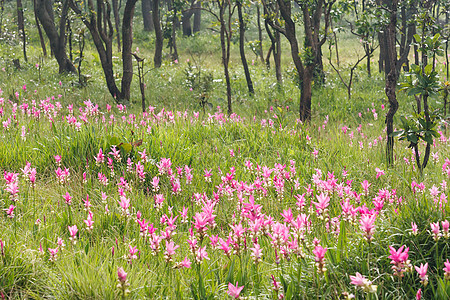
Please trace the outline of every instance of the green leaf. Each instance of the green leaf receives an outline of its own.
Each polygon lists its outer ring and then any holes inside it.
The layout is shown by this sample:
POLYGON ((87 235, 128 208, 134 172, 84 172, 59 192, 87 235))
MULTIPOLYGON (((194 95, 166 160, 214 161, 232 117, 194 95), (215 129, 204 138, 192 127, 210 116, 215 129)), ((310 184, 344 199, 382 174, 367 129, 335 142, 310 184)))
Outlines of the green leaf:
POLYGON ((429 65, 425 66, 424 70, 425 74, 430 75, 432 71, 433 66, 431 64, 427 64, 429 65))
POLYGON ((121 145, 121 149, 122 147, 126 153, 132 152, 131 151, 132 149, 132 145, 129 143, 122 143, 121 145))

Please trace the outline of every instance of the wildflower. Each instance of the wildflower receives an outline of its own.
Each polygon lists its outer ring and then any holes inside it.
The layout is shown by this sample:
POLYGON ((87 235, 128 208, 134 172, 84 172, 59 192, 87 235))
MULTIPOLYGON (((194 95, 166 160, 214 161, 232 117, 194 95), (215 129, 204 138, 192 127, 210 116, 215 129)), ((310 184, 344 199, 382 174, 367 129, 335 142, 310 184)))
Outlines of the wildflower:
POLYGON ((376 216, 375 214, 371 215, 367 214, 365 214, 361 217, 360 222, 361 226, 360 227, 363 232, 364 232, 364 236, 369 243, 373 240, 373 236, 375 229, 374 223, 376 218, 376 216))
POLYGON ((127 280, 127 273, 122 269, 124 268, 120 267, 117 272, 118 276, 118 283, 117 287, 121 292, 124 297, 130 292, 127 288, 128 288, 129 284, 127 280))
POLYGON ((418 233, 418 228, 416 223, 414 222, 412 222, 411 225, 412 229, 410 230, 412 230, 412 234, 415 235, 419 234, 418 233))
POLYGON ((71 226, 68 226, 68 229, 70 234, 69 241, 70 239, 75 246, 76 243, 76 237, 78 230, 77 226, 75 225, 71 226))
POLYGON ((227 294, 236 299, 239 299, 240 297, 240 292, 243 290, 244 286, 239 287, 238 284, 238 282, 236 282, 236 286, 235 287, 232 283, 228 283, 228 290, 227 294))
POLYGON ((445 263, 444 261, 444 265, 445 267, 443 269, 445 273, 444 272, 444 277, 446 280, 450 280, 450 263, 448 259, 447 259, 445 263))
POLYGON ((199 263, 201 263, 203 259, 205 259, 209 260, 210 258, 208 257, 208 253, 206 251, 206 246, 202 248, 200 247, 199 246, 196 256, 196 261, 199 263))
POLYGON ((416 300, 420 300, 422 296, 422 291, 420 287, 416 294, 416 300))
POLYGON ((315 256, 316 265, 319 273, 323 273, 326 272, 325 263, 325 254, 327 250, 327 248, 323 248, 322 246, 318 245, 317 245, 313 251, 313 253, 315 256))
POLYGON ((66 192, 66 193, 63 197, 65 201, 65 202, 67 205, 71 205, 72 201, 72 198, 68 192, 66 192))
POLYGON ((15 214, 14 216, 14 209, 17 207, 13 205, 9 205, 11 206, 7 209, 5 209, 6 213, 9 219, 10 217, 11 219, 14 218, 15 214))
POLYGON ((48 248, 48 250, 50 254, 50 256, 49 261, 54 262, 55 262, 57 258, 57 255, 59 248, 57 247, 53 249, 52 248, 48 248))
POLYGON ((259 244, 255 243, 253 248, 250 248, 251 252, 252 250, 251 256, 253 260, 255 263, 256 264, 260 262, 262 257, 262 251, 259 244))
POLYGON ((136 254, 138 251, 137 247, 134 247, 130 245, 129 246, 128 263, 131 264, 133 259, 137 259, 138 258, 136 254))
POLYGON ((191 267, 191 262, 187 256, 184 259, 184 260, 177 264, 178 267, 189 268, 191 267))
POLYGON ((415 265, 415 269, 418 273, 421 280, 421 282, 425 287, 428 283, 428 274, 427 276, 428 263, 424 264, 426 265, 421 264, 420 267, 416 266, 415 265))
POLYGON ((356 286, 361 287, 365 292, 370 293, 375 293, 377 289, 377 287, 376 285, 372 285, 372 282, 366 278, 358 272, 357 272, 355 276, 349 276, 352 284, 356 286))
POLYGON ((5 256, 5 252, 4 250, 5 244, 4 240, 3 242, 1 238, 0 240, 0 254, 1 256, 5 256))
POLYGON ((377 180, 380 176, 385 175, 385 171, 378 168, 375 169, 375 170, 377 174, 376 177, 377 180))
POLYGON ((323 193, 320 193, 322 194, 316 196, 318 201, 319 202, 312 202, 316 207, 318 211, 318 214, 321 215, 321 214, 326 212, 329 205, 330 197, 329 197, 323 193))
POLYGON ((441 222, 442 226, 442 228, 443 234, 442 234, 445 239, 448 239, 449 237, 449 230, 450 224, 448 220, 446 220, 441 222))
POLYGON ((65 244, 63 239, 59 237, 58 236, 57 242, 58 246, 61 250, 62 251, 64 250, 65 244))
POLYGON ((436 241, 438 241, 440 237, 440 231, 439 222, 434 222, 436 223, 430 223, 431 231, 433 235, 433 239, 436 241))
POLYGON ((401 277, 403 277, 404 272, 409 270, 410 268, 410 262, 408 259, 409 254, 408 256, 409 247, 408 246, 405 250, 405 245, 402 245, 397 251, 394 247, 390 246, 389 245, 391 255, 387 258, 391 259, 392 268, 394 271, 394 275, 401 277))
POLYGON ((89 212, 86 220, 84 220, 84 224, 85 223, 87 227, 86 229, 87 231, 91 231, 93 228, 93 222, 94 224, 93 218, 93 214, 90 210, 89 212))
POLYGON ((166 260, 166 262, 171 262, 172 260, 172 256, 175 254, 175 250, 180 247, 179 245, 175 245, 173 241, 168 242, 167 240, 166 243, 166 250, 164 253, 164 257, 166 260))

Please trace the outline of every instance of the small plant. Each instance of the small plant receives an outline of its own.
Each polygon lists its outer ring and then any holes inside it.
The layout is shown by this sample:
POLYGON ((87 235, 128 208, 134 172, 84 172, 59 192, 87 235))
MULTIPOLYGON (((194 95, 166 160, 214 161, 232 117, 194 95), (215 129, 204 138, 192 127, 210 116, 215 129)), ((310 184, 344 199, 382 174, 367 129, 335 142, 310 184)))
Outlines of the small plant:
POLYGON ((211 93, 212 88, 213 76, 211 72, 206 72, 200 67, 195 65, 188 61, 188 66, 184 69, 185 81, 185 85, 194 93, 194 97, 202 108, 204 113, 207 105, 212 105, 208 102, 209 96, 210 91, 211 93))

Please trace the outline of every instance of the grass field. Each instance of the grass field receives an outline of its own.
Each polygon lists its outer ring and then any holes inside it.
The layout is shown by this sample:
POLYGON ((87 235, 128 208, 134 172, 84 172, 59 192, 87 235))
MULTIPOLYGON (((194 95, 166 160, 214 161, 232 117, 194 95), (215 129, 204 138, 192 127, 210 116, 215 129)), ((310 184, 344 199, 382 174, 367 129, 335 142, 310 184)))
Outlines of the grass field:
MULTIPOLYGON (((304 125, 297 120, 299 93, 293 79, 287 45, 283 50, 283 87, 277 86, 273 70, 268 70, 249 52, 250 70, 255 83, 256 96, 248 95, 235 44, 231 61, 234 114, 226 116, 225 90, 218 52, 218 37, 207 31, 194 38, 179 38, 180 58, 178 63, 165 62, 161 69, 151 69, 153 36, 142 33, 139 23, 135 27, 135 45, 146 60, 149 71, 145 78, 148 110, 142 114, 137 79, 133 82, 131 103, 117 105, 107 91, 98 58, 92 48, 88 48, 82 73, 92 75, 86 87, 78 87, 76 75, 58 75, 56 62, 52 58, 41 59, 37 42, 28 46, 29 60, 17 71, 12 65, 12 58, 20 57, 20 45, 4 40, 0 46, 0 121, 0 168, 3 176, 0 180, 0 293, 1 299, 115 299, 119 298, 184 299, 351 299, 413 299, 420 289, 424 299, 447 299, 450 295, 449 206, 448 202, 450 170, 448 125, 442 122, 432 148, 432 158, 421 176, 417 170, 413 153, 406 143, 396 142, 394 166, 387 167, 385 155, 385 114, 388 108, 384 93, 384 78, 376 72, 369 79, 363 65, 357 70, 351 100, 347 99, 346 90, 327 64, 327 83, 313 89, 313 122, 304 125), (205 111, 199 106, 195 91, 189 89, 186 73, 190 64, 213 74, 213 80, 205 111)), ((362 51, 358 41, 343 33, 341 52, 343 69, 355 59, 355 51, 362 51)), ((399 92, 400 109, 398 115, 410 115, 415 100, 399 92)), ((442 107, 442 97, 431 98, 433 108, 442 107)), ((119 53, 116 71, 120 74, 119 53)), ((438 68, 442 75, 443 63, 438 68)))

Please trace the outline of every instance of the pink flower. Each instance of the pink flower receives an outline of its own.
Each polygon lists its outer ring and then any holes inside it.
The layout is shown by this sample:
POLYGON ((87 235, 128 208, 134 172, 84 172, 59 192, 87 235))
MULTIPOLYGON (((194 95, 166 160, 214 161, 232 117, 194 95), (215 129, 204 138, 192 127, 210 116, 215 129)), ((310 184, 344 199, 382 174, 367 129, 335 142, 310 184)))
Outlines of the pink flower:
POLYGON ((444 265, 445 267, 443 269, 445 273, 444 272, 444 276, 446 280, 450 280, 450 263, 448 259, 447 259, 445 263, 444 261, 444 265))
POLYGON ((262 252, 259 244, 255 243, 253 248, 250 248, 251 252, 252 250, 251 256, 255 263, 256 264, 261 261, 262 256, 262 252))
POLYGON ((317 245, 313 251, 313 253, 315 256, 316 265, 319 273, 324 273, 326 270, 325 266, 324 268, 325 260, 325 256, 327 249, 322 247, 323 246, 317 245))
POLYGON ((48 249, 48 250, 50 254, 50 256, 49 261, 53 262, 56 261, 57 257, 57 255, 59 248, 57 247, 53 249, 49 248, 48 249))
POLYGON ((65 202, 67 205, 71 205, 72 201, 72 198, 68 192, 66 192, 66 193, 63 197, 65 201, 65 202))
POLYGON ((446 220, 441 222, 442 226, 443 235, 445 239, 448 239, 449 237, 449 228, 450 224, 448 220, 446 220))
POLYGON ((166 242, 166 250, 164 254, 164 258, 165 258, 167 262, 171 262, 172 261, 172 257, 175 253, 175 250, 179 248, 180 247, 179 245, 175 245, 173 241, 168 242, 167 240, 166 242))
POLYGON ((366 180, 364 180, 361 184, 363 188, 364 192, 365 195, 367 196, 369 192, 369 187, 372 185, 366 180))
POLYGON ((329 205, 330 197, 323 193, 320 193, 322 194, 316 196, 318 202, 312 202, 316 207, 318 211, 319 215, 320 215, 325 212, 327 208, 329 205))
POLYGON ((5 242, 0 239, 0 254, 1 256, 5 256, 4 248, 5 244, 5 242))
POLYGON ((73 244, 76 244, 76 235, 78 231, 77 226, 75 225, 71 226, 68 226, 69 234, 70 232, 71 237, 69 237, 69 240, 71 240, 73 244))
POLYGON ((377 180, 380 176, 385 175, 385 171, 378 168, 376 168, 375 170, 377 173, 376 178, 377 180))
POLYGON ((416 300, 420 300, 422 296, 422 291, 420 287, 416 294, 416 300))
POLYGON ((238 282, 236 282, 236 286, 235 286, 231 283, 228 284, 228 292, 227 292, 230 296, 236 298, 234 299, 239 299, 239 295, 242 290, 243 290, 244 286, 239 287, 238 284, 238 282))
POLYGON ((121 266, 119 269, 118 267, 117 275, 118 273, 118 278, 119 282, 124 283, 127 281, 127 274, 121 266))
POLYGON ((440 236, 440 231, 439 222, 434 222, 436 223, 430 223, 431 231, 433 235, 433 237, 435 241, 439 240, 440 236))
POLYGON ((376 292, 377 288, 377 286, 376 285, 372 285, 372 282, 370 281, 358 272, 357 272, 355 276, 349 276, 352 284, 356 286, 360 287, 366 292, 372 292, 372 293, 376 292))
POLYGON ((401 277, 403 277, 403 272, 410 268, 410 264, 408 258, 409 254, 408 256, 409 247, 405 249, 405 245, 403 245, 397 250, 396 251, 394 247, 390 246, 389 246, 391 255, 387 258, 391 259, 392 268, 394 271, 394 275, 401 277))
POLYGON ((87 227, 87 231, 91 231, 93 228, 93 222, 94 224, 93 218, 93 214, 90 210, 89 212, 86 220, 84 220, 84 224, 85 223, 87 227))
POLYGON ((129 246, 128 263, 131 264, 133 259, 137 259, 137 255, 136 254, 138 251, 137 247, 134 247, 130 245, 129 246))
POLYGON ((199 247, 199 248, 196 254, 196 259, 198 263, 201 263, 203 259, 211 260, 210 259, 208 256, 208 253, 206 251, 206 246, 205 246, 202 248, 199 247))
POLYGON ((412 233, 413 235, 417 235, 418 233, 418 228, 416 223, 414 222, 411 223, 412 229, 412 233))
POLYGON ((7 216, 12 219, 13 217, 14 219, 14 209, 17 207, 13 205, 10 205, 8 209, 5 209, 7 216))
POLYGON ((187 256, 186 256, 183 261, 179 263, 179 265, 180 267, 189 268, 191 267, 191 262, 187 256))
POLYGON ((376 219, 376 215, 375 214, 371 215, 367 214, 363 214, 360 220, 361 227, 360 225, 360 227, 363 232, 364 232, 364 236, 369 243, 373 238, 373 236, 375 229, 374 223, 376 219))
POLYGON ((427 271, 428 267, 428 263, 424 264, 426 265, 421 264, 420 267, 416 266, 415 265, 415 269, 418 273, 421 280, 421 283, 425 286, 427 285, 428 281, 427 271))

